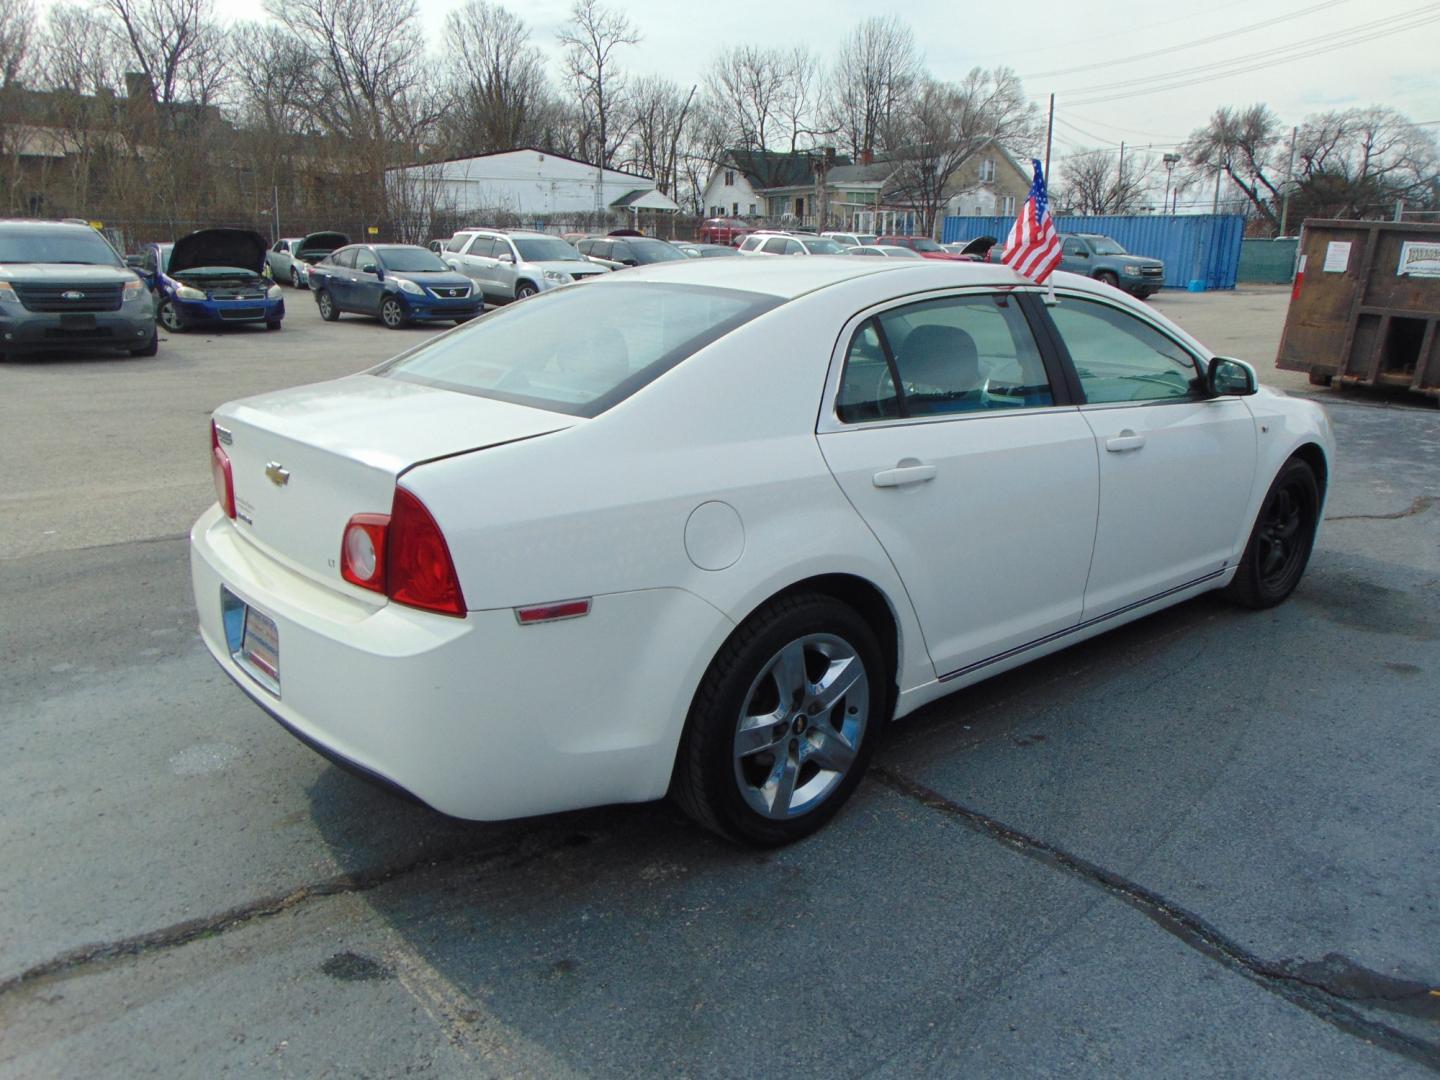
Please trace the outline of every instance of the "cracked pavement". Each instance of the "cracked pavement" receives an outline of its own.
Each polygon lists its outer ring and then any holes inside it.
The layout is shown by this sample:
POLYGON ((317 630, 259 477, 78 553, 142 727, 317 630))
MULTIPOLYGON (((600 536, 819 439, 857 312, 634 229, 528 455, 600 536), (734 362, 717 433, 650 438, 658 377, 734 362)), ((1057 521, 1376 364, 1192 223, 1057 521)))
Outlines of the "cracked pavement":
MULTIPOLYGON (((166 342, 156 369, 133 362, 0 367, 0 429, 13 470, 0 493, 0 593, 0 1033, 0 1075, 585 1076, 686 1075, 1428 1075, 1440 1067, 1440 728, 1440 410, 1400 398, 1327 395, 1341 451, 1321 544, 1296 597, 1273 612, 1245 613, 1204 597, 954 695, 893 727, 853 805, 819 836, 780 852, 750 853, 714 841, 665 804, 611 808, 501 825, 455 823, 368 786, 313 755, 261 714, 215 668, 194 636, 182 518, 208 496, 202 436, 171 450, 210 405, 253 388, 324 378, 395 350, 397 336, 357 320, 329 328, 295 304, 281 356, 257 334, 166 342), (92 482, 149 463, 149 489, 86 501, 92 482), (127 431, 106 401, 157 402, 127 431), (97 436, 117 458, 86 474, 97 436), (130 508, 120 524, 101 520, 117 504, 130 508)), ((1253 294, 1183 299, 1184 313, 1234 324, 1232 332, 1269 333, 1278 301, 1253 294)))

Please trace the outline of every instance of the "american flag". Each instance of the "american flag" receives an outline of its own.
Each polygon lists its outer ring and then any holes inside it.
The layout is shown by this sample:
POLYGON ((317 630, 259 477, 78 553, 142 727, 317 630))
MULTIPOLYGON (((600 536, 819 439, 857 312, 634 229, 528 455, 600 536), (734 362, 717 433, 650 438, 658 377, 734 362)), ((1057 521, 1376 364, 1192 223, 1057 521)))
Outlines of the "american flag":
POLYGON ((1060 263, 1062 256, 1061 244, 1049 213, 1045 181, 1040 161, 1032 159, 1034 176, 1029 195, 1009 233, 1002 262, 1039 284, 1044 282, 1060 263))

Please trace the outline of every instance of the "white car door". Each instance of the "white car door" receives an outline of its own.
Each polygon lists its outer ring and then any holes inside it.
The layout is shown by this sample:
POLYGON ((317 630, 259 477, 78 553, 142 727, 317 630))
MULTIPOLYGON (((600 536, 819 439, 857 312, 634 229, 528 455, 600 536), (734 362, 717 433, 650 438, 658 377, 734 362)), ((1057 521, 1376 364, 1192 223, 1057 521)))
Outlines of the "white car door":
POLYGON ((1066 391, 1058 363, 1046 368, 1017 295, 974 291, 894 304, 853 319, 842 335, 818 431, 822 453, 844 492, 888 552, 914 604, 937 676, 960 676, 1079 623, 1097 516, 1099 482, 1093 434, 1066 391))
POLYGON ((1255 424, 1244 399, 1237 397, 1206 398, 1203 388, 1203 361, 1158 325, 1106 300, 1061 293, 1058 305, 1045 309, 1074 368, 1085 399, 1080 411, 1093 430, 1100 465, 1101 509, 1085 605, 1085 619, 1098 617, 1220 575, 1231 562, 1244 539, 1257 455, 1255 424))

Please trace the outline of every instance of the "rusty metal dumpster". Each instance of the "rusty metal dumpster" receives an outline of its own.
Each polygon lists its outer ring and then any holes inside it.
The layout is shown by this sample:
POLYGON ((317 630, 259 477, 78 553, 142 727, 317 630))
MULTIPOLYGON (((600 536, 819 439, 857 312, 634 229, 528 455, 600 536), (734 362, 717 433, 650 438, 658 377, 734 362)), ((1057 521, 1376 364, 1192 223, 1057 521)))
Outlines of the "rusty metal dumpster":
POLYGON ((1304 224, 1294 286, 1277 362, 1280 369, 1309 372, 1311 383, 1401 387, 1440 398, 1440 232, 1440 226, 1398 222, 1314 220, 1304 224))

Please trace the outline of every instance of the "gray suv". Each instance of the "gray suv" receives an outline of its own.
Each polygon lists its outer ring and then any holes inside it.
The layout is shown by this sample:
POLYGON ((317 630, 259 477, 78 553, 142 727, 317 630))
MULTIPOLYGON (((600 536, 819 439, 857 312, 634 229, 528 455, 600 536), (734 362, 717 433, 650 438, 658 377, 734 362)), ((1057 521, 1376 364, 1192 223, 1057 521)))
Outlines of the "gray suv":
POLYGON ((605 269, 587 260, 571 245, 561 238, 543 233, 505 230, 467 229, 456 233, 446 243, 440 257, 452 268, 470 277, 488 300, 522 299, 550 289, 605 273, 605 269))
POLYGON ((1132 255, 1113 239, 1099 234, 1064 234, 1062 241, 1062 259, 1060 269, 1101 280, 1143 299, 1163 288, 1165 273, 1164 263, 1157 259, 1132 255))
POLYGON ((15 353, 99 348, 124 350, 133 356, 156 356, 158 341, 153 297, 142 279, 100 234, 87 225, 29 220, 0 221, 0 359, 15 353))

